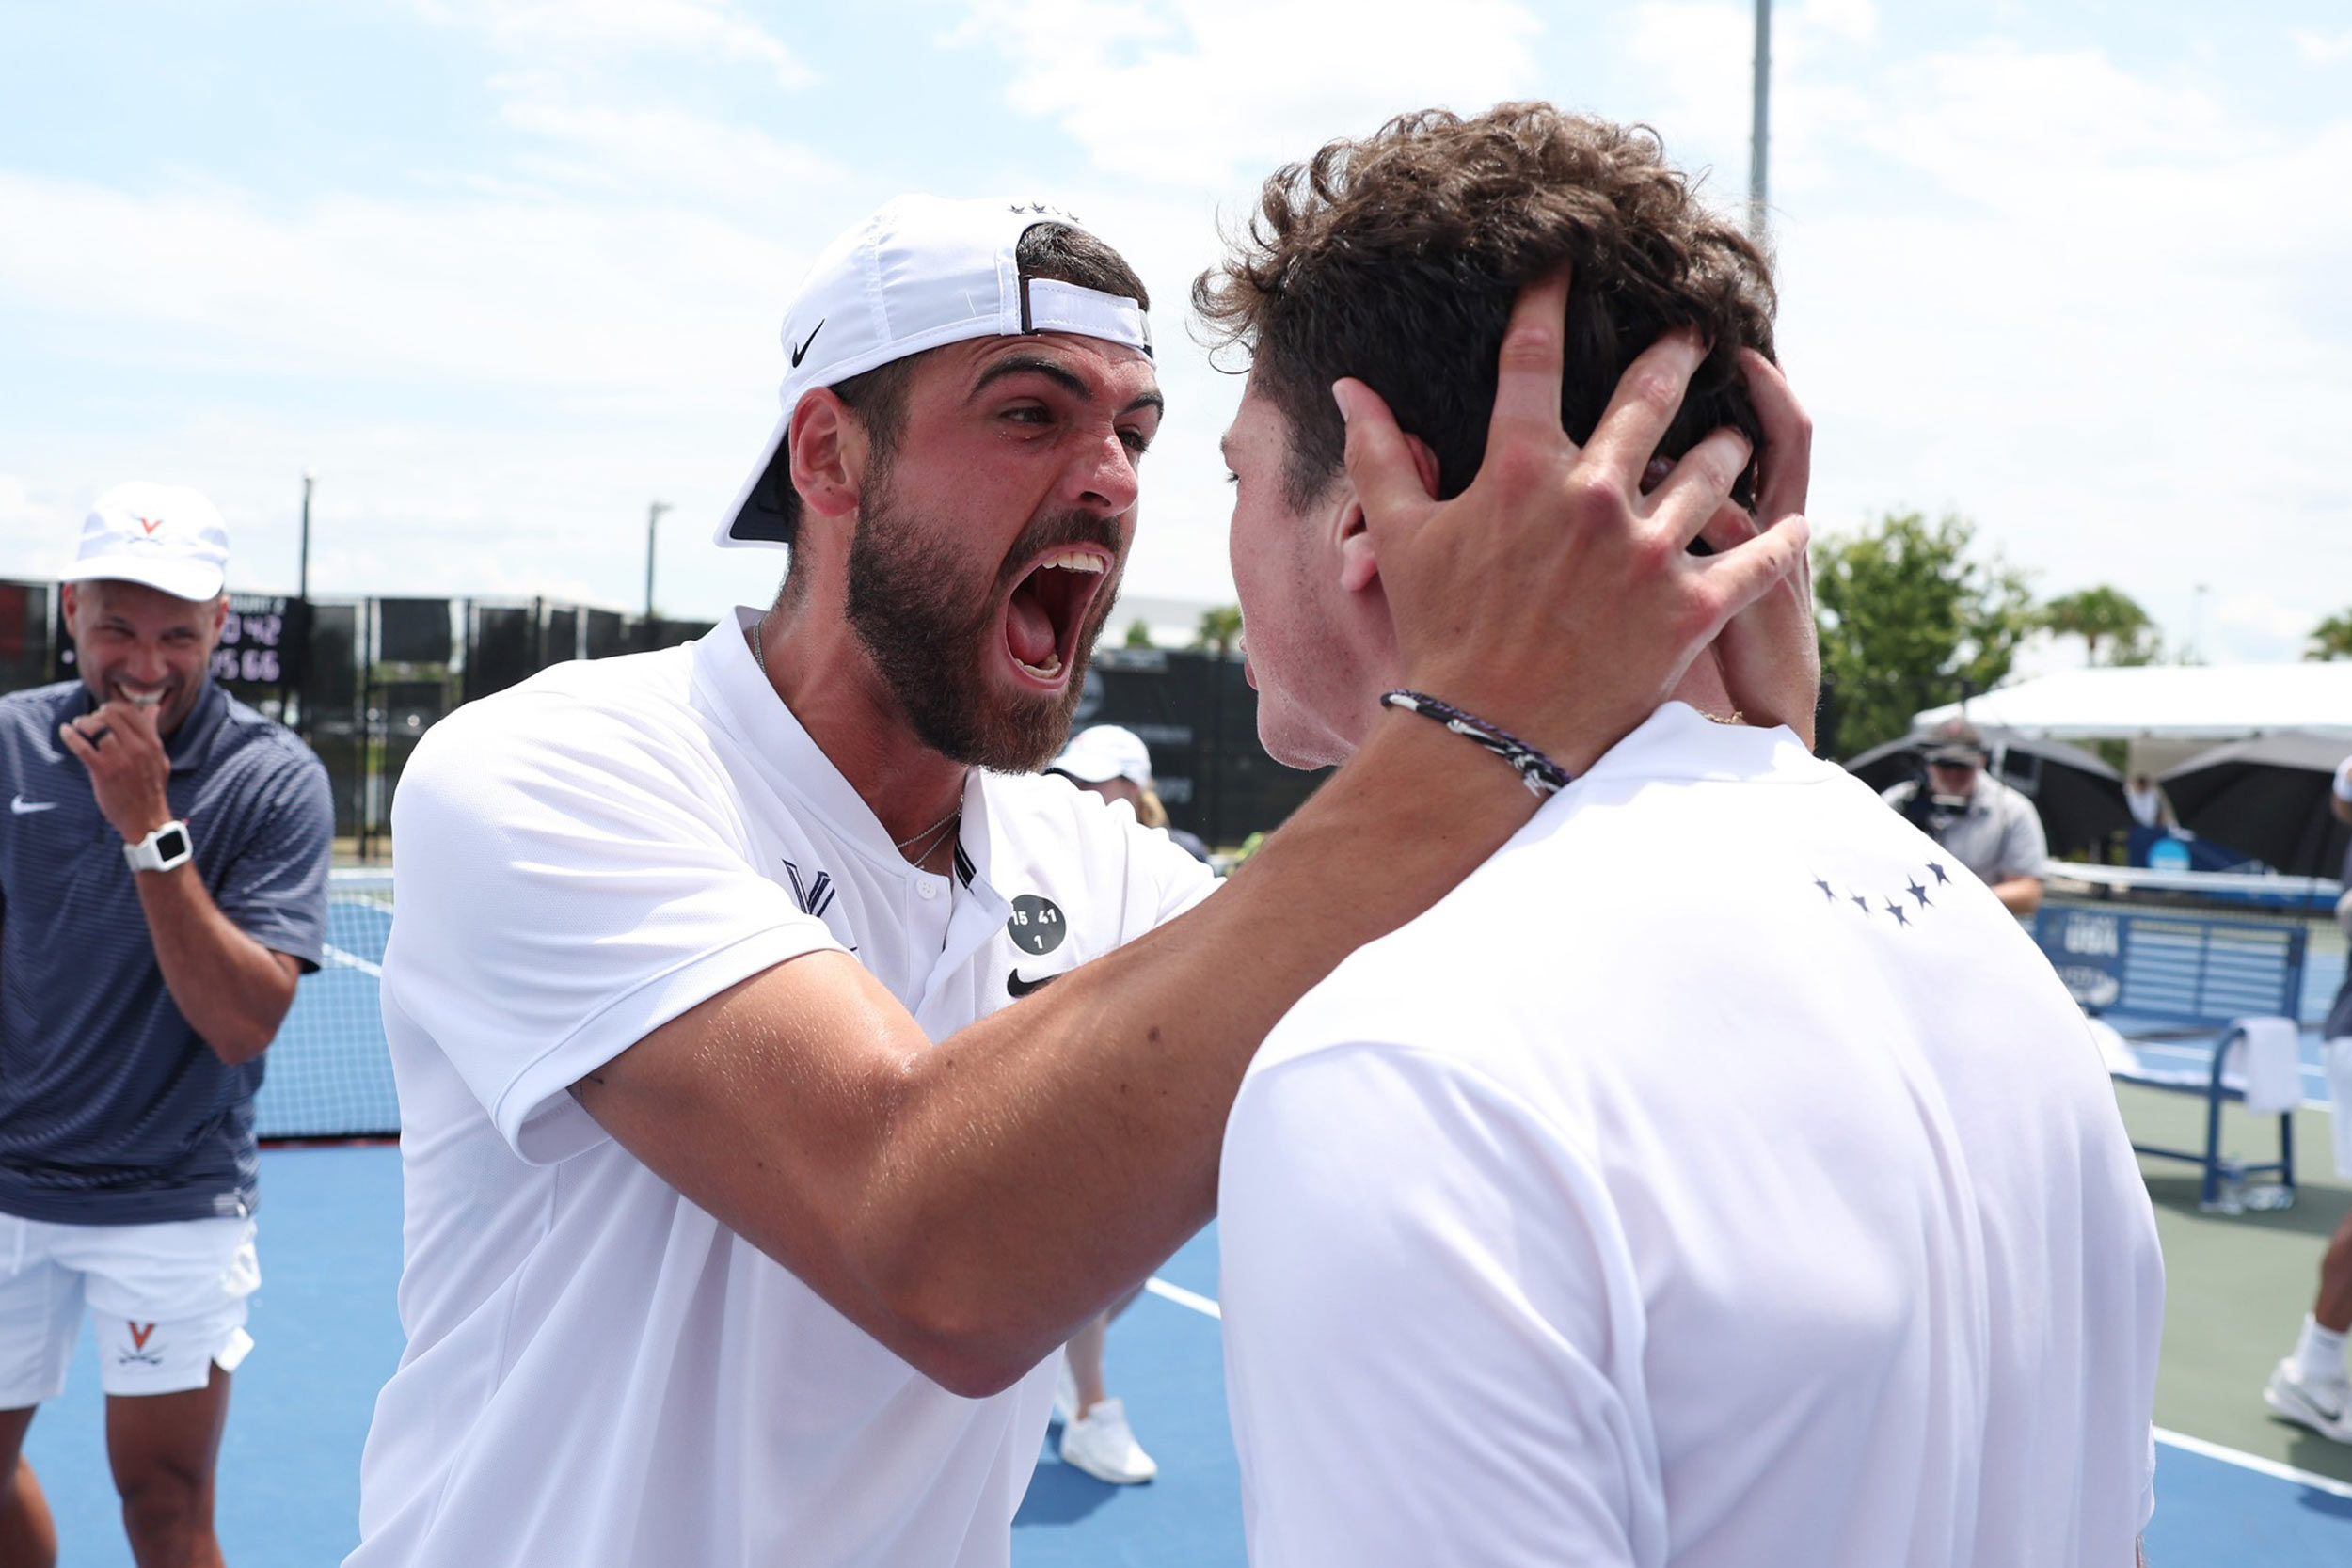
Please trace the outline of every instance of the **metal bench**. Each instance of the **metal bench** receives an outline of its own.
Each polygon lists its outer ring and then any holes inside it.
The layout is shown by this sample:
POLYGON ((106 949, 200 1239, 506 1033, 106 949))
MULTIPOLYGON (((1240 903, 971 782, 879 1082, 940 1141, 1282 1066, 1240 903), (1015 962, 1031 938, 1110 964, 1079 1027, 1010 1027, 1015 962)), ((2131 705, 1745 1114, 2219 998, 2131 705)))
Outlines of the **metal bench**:
POLYGON ((2206 1135, 2201 1151, 2135 1144, 2139 1154, 2198 1164, 2202 1172, 2201 1201, 2204 1208, 2235 1212, 2248 1177, 2276 1175, 2277 1207, 2292 1203, 2295 1195, 2293 1111, 2279 1115, 2277 1160, 2248 1163, 2227 1157, 2220 1147, 2221 1107, 2226 1101, 2244 1101, 2243 1085, 2224 1076, 2230 1047, 2242 1036, 2233 1022, 2257 1016, 2298 1017, 2308 933, 2301 926, 2202 917, 2182 913, 2050 904, 2038 911, 2033 936, 2086 1013, 2106 1019, 2129 1041, 2209 1039, 2209 1058, 2201 1069, 2111 1068, 2111 1078, 2160 1090, 2201 1097, 2206 1102, 2206 1135))

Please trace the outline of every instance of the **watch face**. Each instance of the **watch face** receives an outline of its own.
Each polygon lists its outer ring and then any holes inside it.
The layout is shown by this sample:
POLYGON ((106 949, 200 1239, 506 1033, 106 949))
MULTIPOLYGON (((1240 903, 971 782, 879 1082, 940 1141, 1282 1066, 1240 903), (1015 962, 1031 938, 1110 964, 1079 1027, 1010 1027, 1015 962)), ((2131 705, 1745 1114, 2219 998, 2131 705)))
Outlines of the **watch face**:
POLYGON ((184 829, 175 825, 163 830, 154 837, 153 844, 158 857, 167 863, 186 857, 190 850, 190 840, 184 829))

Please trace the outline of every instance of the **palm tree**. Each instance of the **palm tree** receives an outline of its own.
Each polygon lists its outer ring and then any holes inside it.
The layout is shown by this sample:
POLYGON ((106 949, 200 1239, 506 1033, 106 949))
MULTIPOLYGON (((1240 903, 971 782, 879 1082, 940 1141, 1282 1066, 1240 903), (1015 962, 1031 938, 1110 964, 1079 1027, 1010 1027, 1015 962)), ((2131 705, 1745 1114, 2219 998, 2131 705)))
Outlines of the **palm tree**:
POLYGON ((1220 660, 1231 657, 1242 636, 1242 611, 1238 605, 1211 607, 1202 612, 1192 646, 1195 651, 1214 652, 1220 660))
POLYGON ((2041 626, 2057 635, 2074 635, 2084 639, 2089 664, 2138 665, 2153 662, 2158 649, 2153 620, 2136 601, 2112 587, 2097 586, 2051 600, 2037 613, 2041 626), (2101 657, 2104 644, 2107 657, 2101 657))
POLYGON ((2352 657, 2352 608, 2321 621, 2309 635, 2303 657, 2307 661, 2323 661, 2352 657))

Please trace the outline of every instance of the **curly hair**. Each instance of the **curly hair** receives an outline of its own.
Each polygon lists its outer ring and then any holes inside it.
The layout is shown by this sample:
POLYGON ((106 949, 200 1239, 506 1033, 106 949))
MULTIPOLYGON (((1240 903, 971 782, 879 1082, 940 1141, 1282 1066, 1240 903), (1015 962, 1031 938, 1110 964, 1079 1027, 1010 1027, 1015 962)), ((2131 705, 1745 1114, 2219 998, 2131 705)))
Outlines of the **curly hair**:
MULTIPOLYGON (((1344 433, 1328 388, 1340 375, 1360 378, 1387 400, 1401 426, 1433 448, 1444 498, 1465 489, 1483 460, 1502 337, 1519 287, 1572 264, 1562 421, 1574 440, 1588 440, 1628 364, 1671 327, 1696 326, 1711 346, 1659 452, 1676 458, 1716 427, 1737 426, 1760 451, 1763 436, 1738 366, 1742 345, 1772 356, 1773 292, 1768 261, 1743 232, 1699 203, 1690 180, 1668 165, 1655 132, 1565 113, 1543 103, 1509 103, 1470 119, 1435 108, 1395 118, 1363 141, 1339 140, 1270 176, 1245 234, 1229 238, 1227 260, 1196 279, 1191 297, 1213 348, 1238 344, 1251 356, 1253 387, 1288 417, 1292 440, 1284 485, 1294 508, 1319 499, 1341 472, 1344 433)), ((1753 459, 1733 495, 1753 506, 1753 459)))

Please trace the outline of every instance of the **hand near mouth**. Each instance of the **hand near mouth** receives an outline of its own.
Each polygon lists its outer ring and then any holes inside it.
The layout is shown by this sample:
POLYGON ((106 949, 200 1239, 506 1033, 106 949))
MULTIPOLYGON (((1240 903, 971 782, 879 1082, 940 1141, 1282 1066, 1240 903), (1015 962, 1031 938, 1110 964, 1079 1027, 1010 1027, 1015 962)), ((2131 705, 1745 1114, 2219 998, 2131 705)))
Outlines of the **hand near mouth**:
POLYGON ((127 843, 135 843, 174 817, 167 798, 169 760, 158 730, 160 696, 150 701, 117 695, 103 704, 91 713, 59 727, 60 741, 87 767, 99 809, 127 843))
MULTIPOLYGON (((1791 463, 1766 528, 1704 557, 1687 551, 1724 506, 1751 452, 1737 430, 1717 430, 1691 448, 1653 487, 1644 475, 1706 350, 1691 332, 1670 333, 1629 366, 1591 439, 1581 449, 1562 429, 1561 404, 1568 277, 1566 272, 1523 288, 1505 332, 1486 457, 1470 486, 1448 502, 1429 495, 1409 444, 1384 402, 1363 383, 1343 379, 1333 388, 1347 421, 1346 467, 1364 509, 1394 624, 1406 683, 1525 737, 1575 775, 1650 715, 1730 620, 1804 568, 1808 529, 1788 502, 1803 503, 1803 465, 1791 463)), ((1773 709, 1802 705, 1782 695, 1770 699, 1773 709)))

